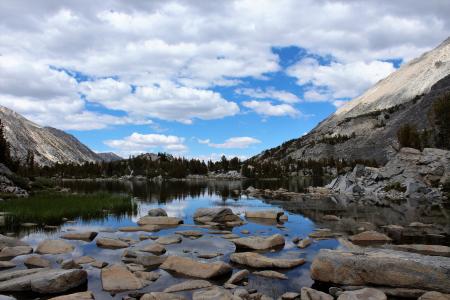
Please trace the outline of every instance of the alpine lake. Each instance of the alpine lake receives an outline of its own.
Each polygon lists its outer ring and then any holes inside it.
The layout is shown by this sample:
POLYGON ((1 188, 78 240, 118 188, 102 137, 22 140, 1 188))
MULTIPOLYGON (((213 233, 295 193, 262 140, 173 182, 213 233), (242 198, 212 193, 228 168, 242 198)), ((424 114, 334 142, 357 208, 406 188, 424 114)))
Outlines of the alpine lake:
MULTIPOLYGON (((93 231, 99 233, 93 241, 64 240, 75 247, 70 253, 54 255, 48 254, 40 256, 51 261, 51 268, 60 268, 61 261, 86 256, 110 264, 122 264, 122 255, 126 249, 105 249, 97 246, 96 239, 103 238, 121 239, 129 243, 129 249, 138 249, 155 242, 150 236, 174 236, 176 231, 190 230, 201 231, 203 236, 195 238, 183 237, 180 243, 164 245, 167 250, 166 255, 184 256, 203 262, 223 261, 233 266, 233 273, 245 268, 250 271, 245 288, 252 289, 276 299, 286 292, 298 292, 304 286, 326 291, 329 287, 314 282, 310 276, 310 264, 320 249, 334 249, 347 247, 339 238, 315 239, 309 247, 301 249, 292 241, 296 238, 307 238, 310 233, 322 228, 328 228, 342 236, 350 235, 365 229, 383 231, 383 225, 395 224, 406 226, 414 221, 437 224, 437 232, 410 231, 409 235, 393 236, 393 243, 419 243, 450 245, 449 235, 448 208, 432 210, 403 205, 402 209, 356 206, 344 206, 328 199, 308 200, 292 203, 281 200, 249 197, 243 192, 250 186, 261 189, 276 190, 280 188, 299 193, 304 192, 306 187, 325 183, 321 179, 296 178, 288 180, 247 181, 165 181, 161 182, 102 180, 64 181, 60 184, 65 188, 65 192, 48 192, 38 193, 26 199, 11 200, 0 203, 0 234, 16 237, 35 248, 42 240, 59 239, 65 233, 93 231), (252 274, 256 270, 230 262, 230 255, 237 251, 233 242, 226 238, 226 234, 218 234, 219 230, 228 231, 240 237, 282 235, 286 241, 284 246, 264 251, 254 251, 269 257, 294 259, 303 258, 307 263, 290 269, 276 269, 276 271, 285 274, 288 279, 275 279, 252 274), (242 226, 209 228, 195 223, 193 216, 197 208, 228 207, 246 223, 242 226), (183 224, 164 228, 156 232, 123 232, 120 228, 134 226, 140 218, 146 216, 150 209, 163 208, 170 217, 177 217, 183 220, 183 224), (245 211, 280 210, 288 217, 285 221, 276 220, 245 218, 245 211), (200 253, 221 253, 216 258, 197 258, 200 253), (340 222, 324 218, 325 214, 339 216, 340 222)), ((139 290, 113 293, 102 290, 101 270, 87 263, 81 267, 88 272, 88 283, 64 294, 88 290, 93 292, 96 299, 121 299, 134 293, 159 292, 172 285, 185 281, 189 278, 156 268, 147 271, 157 271, 161 277, 139 290)), ((18 299, 47 299, 53 297, 29 293, 12 293, 18 299)), ((17 265, 13 270, 26 269, 23 263, 32 254, 18 256, 11 260, 17 265)), ((230 276, 210 281, 215 285, 223 285, 230 276)), ((191 299, 193 291, 184 291, 177 293, 191 299)))

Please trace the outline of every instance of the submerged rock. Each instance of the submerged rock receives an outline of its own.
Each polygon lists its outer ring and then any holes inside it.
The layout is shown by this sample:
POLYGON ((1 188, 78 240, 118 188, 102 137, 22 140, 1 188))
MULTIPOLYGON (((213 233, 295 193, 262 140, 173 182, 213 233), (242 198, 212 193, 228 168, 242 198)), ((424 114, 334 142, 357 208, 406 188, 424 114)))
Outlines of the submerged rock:
POLYGON ((235 247, 239 248, 258 250, 263 250, 277 247, 285 245, 285 240, 283 236, 279 234, 276 234, 268 237, 251 236, 253 237, 246 237, 230 240, 237 246, 235 247))
POLYGON ((36 252, 42 254, 61 254, 71 252, 74 250, 74 246, 62 240, 43 240, 37 247, 36 252))
POLYGON ((189 258, 176 256, 169 256, 165 261, 160 267, 161 269, 174 272, 183 275, 205 279, 208 279, 222 276, 227 274, 231 272, 232 268, 227 264, 223 262, 205 263, 193 260, 189 258))
POLYGON ((249 266, 255 268, 292 268, 304 264, 305 260, 301 258, 297 259, 270 258, 257 253, 249 252, 243 252, 241 253, 233 253, 230 257, 231 261, 239 264, 249 266))
POLYGON ((238 221, 242 221, 238 216, 234 214, 230 208, 218 207, 212 208, 200 208, 196 210, 193 217, 195 221, 203 224, 212 222, 221 223, 238 221))
POLYGON ((392 287, 399 287, 441 291, 442 292, 450 292, 450 258, 434 256, 428 256, 412 253, 382 249, 367 249, 353 252, 349 251, 322 249, 314 259, 311 266, 311 275, 312 279, 319 281, 344 285, 372 285, 392 287))
POLYGON ((101 274, 101 278, 103 290, 113 292, 117 292, 129 290, 135 290, 140 289, 144 286, 143 282, 132 273, 124 266, 118 265, 114 265, 102 269, 101 274))

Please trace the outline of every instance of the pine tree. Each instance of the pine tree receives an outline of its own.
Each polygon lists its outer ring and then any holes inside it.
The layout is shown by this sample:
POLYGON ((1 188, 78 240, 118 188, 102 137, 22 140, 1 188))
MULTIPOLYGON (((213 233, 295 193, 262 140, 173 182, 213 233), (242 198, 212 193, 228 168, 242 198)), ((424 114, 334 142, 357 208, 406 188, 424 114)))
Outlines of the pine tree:
POLYGON ((9 167, 11 167, 12 163, 11 157, 10 154, 10 146, 7 140, 6 141, 4 126, 1 120, 0 121, 0 162, 9 167))

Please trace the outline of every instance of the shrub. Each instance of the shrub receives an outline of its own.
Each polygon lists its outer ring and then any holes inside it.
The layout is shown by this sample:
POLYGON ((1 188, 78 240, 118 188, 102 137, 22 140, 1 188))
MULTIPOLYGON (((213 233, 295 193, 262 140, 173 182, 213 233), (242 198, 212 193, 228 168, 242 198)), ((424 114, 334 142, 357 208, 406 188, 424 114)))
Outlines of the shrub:
POLYGON ((450 149, 450 93, 449 93, 434 102, 432 109, 432 118, 434 125, 436 131, 435 138, 436 147, 446 149, 450 149))
POLYGON ((406 191, 406 187, 404 187, 398 182, 393 182, 391 183, 390 183, 384 187, 384 191, 387 192, 393 190, 399 191, 400 192, 404 192, 406 191))
POLYGON ((406 125, 401 126, 397 132, 397 138, 399 143, 401 147, 408 147, 417 149, 421 149, 421 142, 420 135, 415 125, 408 124, 404 124, 406 125))

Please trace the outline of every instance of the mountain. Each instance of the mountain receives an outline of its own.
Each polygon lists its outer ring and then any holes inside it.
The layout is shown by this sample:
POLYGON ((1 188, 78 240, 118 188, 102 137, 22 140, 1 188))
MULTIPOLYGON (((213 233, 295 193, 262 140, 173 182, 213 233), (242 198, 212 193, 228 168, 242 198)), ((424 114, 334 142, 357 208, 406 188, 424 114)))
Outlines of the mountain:
POLYGON ((73 136, 55 128, 39 126, 15 112, 5 107, 0 106, 0 118, 5 128, 5 132, 6 138, 11 146, 11 153, 13 157, 24 161, 29 151, 33 151, 35 158, 35 162, 41 165, 49 165, 57 162, 64 163, 81 163, 87 161, 99 161, 102 159, 95 153, 73 136))
POLYGON ((97 157, 98 155, 102 161, 107 162, 122 160, 125 159, 120 156, 112 152, 107 152, 103 153, 97 153, 97 157))
POLYGON ((375 160, 380 163, 385 163, 398 148, 397 135, 398 129, 403 125, 408 123, 416 125, 418 130, 429 129, 433 126, 429 117, 429 112, 434 101, 450 91, 450 37, 436 48, 407 63, 384 79, 380 81, 360 96, 348 102, 329 117, 317 125, 311 132, 297 139, 291 140, 277 147, 265 151, 252 158, 258 161, 273 160, 283 160, 290 157, 299 160, 317 159, 334 157, 349 160, 375 160))

